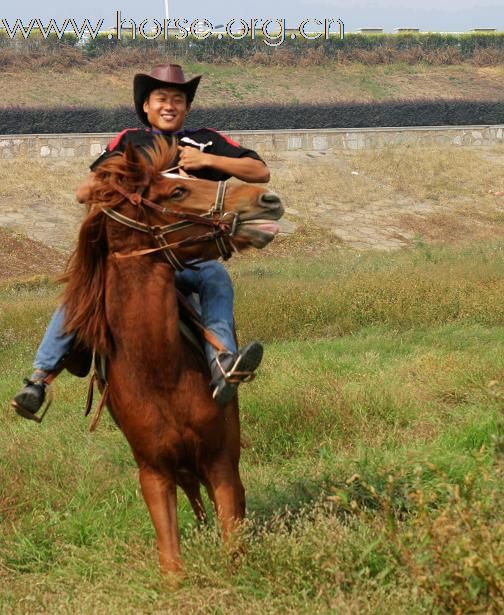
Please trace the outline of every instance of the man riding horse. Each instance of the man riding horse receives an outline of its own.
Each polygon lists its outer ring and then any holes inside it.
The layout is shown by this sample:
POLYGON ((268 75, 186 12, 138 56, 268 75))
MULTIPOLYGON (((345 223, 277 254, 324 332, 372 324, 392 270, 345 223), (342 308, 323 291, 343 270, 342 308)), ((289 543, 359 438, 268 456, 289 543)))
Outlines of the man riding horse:
MULTIPOLYGON (((205 128, 193 130, 183 128, 201 76, 186 81, 181 66, 173 64, 156 65, 150 74, 136 74, 134 80, 134 98, 136 113, 147 129, 128 129, 121 132, 91 166, 90 174, 77 191, 77 200, 82 203, 87 200, 94 181, 94 172, 104 160, 121 152, 130 144, 144 155, 147 147, 152 146, 156 135, 161 135, 171 144, 175 138, 179 146, 178 167, 198 178, 219 181, 235 177, 246 182, 269 182, 270 175, 266 165, 255 151, 243 148, 237 143, 214 130, 205 128)), ((194 268, 187 268, 176 273, 176 285, 184 294, 197 293, 201 304, 201 317, 204 327, 212 333, 226 350, 217 351, 213 345, 206 343, 205 348, 212 376, 211 385, 213 398, 220 404, 226 404, 235 394, 242 375, 254 372, 261 362, 263 351, 260 342, 254 341, 238 350, 235 342, 233 310, 233 290, 230 278, 222 264, 216 261, 207 261, 194 268)), ((64 329, 65 313, 60 306, 53 316, 35 357, 33 374, 13 399, 13 404, 19 415, 32 419, 44 403, 47 386, 59 372, 63 361, 73 347, 75 334, 64 329)))

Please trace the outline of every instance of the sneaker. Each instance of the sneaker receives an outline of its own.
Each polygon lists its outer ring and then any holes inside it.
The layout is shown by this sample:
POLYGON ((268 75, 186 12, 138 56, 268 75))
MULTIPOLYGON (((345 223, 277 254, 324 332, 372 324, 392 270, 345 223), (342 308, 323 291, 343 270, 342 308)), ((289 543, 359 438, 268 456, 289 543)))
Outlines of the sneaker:
POLYGON ((254 372, 260 364, 263 356, 263 346, 258 342, 251 342, 235 353, 220 353, 215 360, 212 366, 212 379, 211 384, 213 397, 220 405, 224 405, 230 401, 236 394, 237 390, 239 384, 253 379, 255 375, 254 372))
POLYGON ((28 419, 37 420, 36 413, 42 406, 45 400, 46 392, 46 385, 44 378, 48 375, 44 372, 32 374, 32 379, 24 379, 25 385, 13 398, 12 404, 18 414, 23 417, 28 419))

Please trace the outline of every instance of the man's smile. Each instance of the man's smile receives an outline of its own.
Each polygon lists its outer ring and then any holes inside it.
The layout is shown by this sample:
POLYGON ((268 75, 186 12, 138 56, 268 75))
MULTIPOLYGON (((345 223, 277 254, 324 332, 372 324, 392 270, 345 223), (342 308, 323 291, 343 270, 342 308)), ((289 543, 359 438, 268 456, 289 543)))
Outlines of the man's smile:
POLYGON ((151 126, 164 130, 176 131, 182 129, 184 124, 185 118, 189 109, 187 102, 186 94, 176 88, 161 88, 151 92, 143 107, 144 111, 151 126))

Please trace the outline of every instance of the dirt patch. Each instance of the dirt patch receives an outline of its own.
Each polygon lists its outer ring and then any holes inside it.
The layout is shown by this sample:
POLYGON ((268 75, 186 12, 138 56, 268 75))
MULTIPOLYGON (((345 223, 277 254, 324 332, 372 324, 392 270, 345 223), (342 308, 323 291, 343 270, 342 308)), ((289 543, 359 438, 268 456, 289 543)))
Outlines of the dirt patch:
POLYGON ((19 280, 39 275, 55 275, 63 270, 68 256, 65 252, 51 248, 43 243, 9 231, 0 227, 0 281, 5 281, 13 279, 19 280))
POLYGON ((500 189, 502 184, 501 150, 441 147, 398 147, 362 152, 336 151, 317 156, 304 152, 288 152, 270 163, 272 170, 271 188, 283 197, 287 206, 286 217, 290 222, 311 228, 316 226, 325 230, 343 245, 361 250, 373 249, 391 250, 414 245, 418 240, 455 244, 469 241, 502 238, 504 222, 504 198, 488 195, 488 188, 500 189))
POLYGON ((497 220, 493 224, 488 220, 483 220, 471 215, 455 217, 452 213, 434 212, 430 214, 421 215, 407 214, 401 215, 399 219, 400 224, 411 231, 417 237, 422 237, 425 241, 451 243, 457 243, 471 237, 472 240, 482 240, 495 239, 501 236, 502 230, 502 223, 497 220))

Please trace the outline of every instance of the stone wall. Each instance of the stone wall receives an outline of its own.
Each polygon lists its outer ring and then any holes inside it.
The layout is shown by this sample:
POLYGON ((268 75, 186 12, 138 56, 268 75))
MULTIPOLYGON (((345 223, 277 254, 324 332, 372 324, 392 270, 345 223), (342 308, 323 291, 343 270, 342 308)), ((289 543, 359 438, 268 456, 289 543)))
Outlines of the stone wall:
MULTIPOLYGON (((431 127, 337 129, 314 130, 306 129, 269 131, 228 131, 228 135, 246 147, 250 147, 261 153, 281 153, 287 151, 301 150, 305 152, 316 151, 328 151, 342 149, 356 149, 379 148, 389 145, 408 144, 445 144, 458 146, 465 145, 475 146, 484 145, 492 145, 504 142, 504 125, 483 125, 481 126, 453 126, 431 127)), ((107 133, 85 134, 8 135, 0 135, 0 159, 10 159, 18 157, 39 158, 97 157, 116 134, 107 133)))

